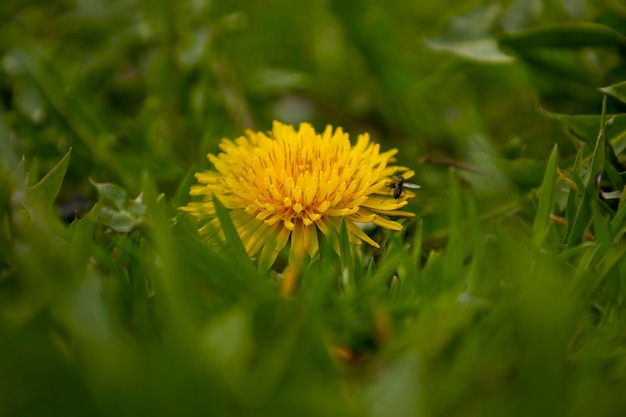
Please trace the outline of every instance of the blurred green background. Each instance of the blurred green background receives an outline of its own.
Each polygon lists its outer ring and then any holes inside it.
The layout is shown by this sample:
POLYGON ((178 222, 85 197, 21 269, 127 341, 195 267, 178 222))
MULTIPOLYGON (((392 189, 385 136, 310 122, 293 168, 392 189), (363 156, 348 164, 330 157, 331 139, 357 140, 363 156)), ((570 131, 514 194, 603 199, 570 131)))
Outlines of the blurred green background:
POLYGON ((322 0, 279 1, 3 0, 0 5, 0 415, 117 415, 383 416, 622 415, 626 412, 626 319, 621 188, 625 177, 619 161, 626 136, 624 86, 626 79, 626 8, 621 1, 563 0, 442 1, 322 0), (264 275, 233 246, 217 252, 196 236, 196 225, 175 210, 186 202, 194 171, 210 168, 206 157, 223 137, 236 138, 246 129, 270 130, 272 121, 341 126, 353 136, 366 131, 384 148, 399 148, 398 162, 415 170, 422 189, 408 207, 419 215, 400 236, 384 235, 383 250, 342 253, 341 260, 329 248, 304 273, 299 291, 290 301, 276 295, 276 271, 264 275), (611 178, 612 201, 588 193, 595 166, 611 178), (607 152, 594 151, 605 91, 610 125, 607 152), (555 164, 570 172, 578 189, 555 184, 555 164), (547 221, 550 213, 568 220, 567 231, 547 221), (583 241, 583 230, 600 238, 583 241))

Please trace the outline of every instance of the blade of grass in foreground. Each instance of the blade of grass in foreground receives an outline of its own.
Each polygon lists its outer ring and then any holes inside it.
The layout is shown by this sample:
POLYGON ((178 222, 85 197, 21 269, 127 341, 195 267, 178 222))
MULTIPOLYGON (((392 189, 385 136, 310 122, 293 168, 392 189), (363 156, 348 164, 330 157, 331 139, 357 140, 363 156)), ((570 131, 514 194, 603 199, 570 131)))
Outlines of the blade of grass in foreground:
POLYGON ((532 238, 532 242, 536 247, 540 246, 548 232, 550 225, 550 217, 556 186, 556 178, 558 159, 558 145, 555 144, 547 165, 541 189, 541 195, 533 229, 532 238))
POLYGON ((191 316, 189 304, 185 302, 184 282, 179 277, 184 268, 175 243, 162 202, 158 194, 156 186, 151 176, 145 170, 141 178, 143 194, 143 198, 151 218, 150 231, 150 242, 153 246, 160 261, 151 263, 150 267, 156 290, 166 310, 164 322, 166 327, 176 335, 176 339, 183 347, 185 342, 189 342, 189 338, 192 332, 188 318, 191 316))
POLYGON ((253 276, 257 275, 257 269, 248 255, 229 214, 226 209, 218 199, 214 197, 213 201, 218 218, 229 248, 230 248, 233 258, 237 261, 238 266, 250 272, 249 276, 253 276))
POLYGON ((586 178, 584 191, 576 213, 567 245, 568 249, 582 242, 583 235, 588 224, 591 219, 591 212, 590 205, 592 201, 597 198, 596 181, 597 177, 603 174, 604 163, 606 151, 604 130, 606 119, 606 95, 603 102, 600 131, 596 143, 589 170, 588 177, 586 178))
POLYGON ((340 258, 342 272, 342 286, 347 295, 353 296, 356 290, 355 285, 356 285, 355 278, 355 264, 352 252, 346 223, 345 219, 342 219, 339 236, 340 258))

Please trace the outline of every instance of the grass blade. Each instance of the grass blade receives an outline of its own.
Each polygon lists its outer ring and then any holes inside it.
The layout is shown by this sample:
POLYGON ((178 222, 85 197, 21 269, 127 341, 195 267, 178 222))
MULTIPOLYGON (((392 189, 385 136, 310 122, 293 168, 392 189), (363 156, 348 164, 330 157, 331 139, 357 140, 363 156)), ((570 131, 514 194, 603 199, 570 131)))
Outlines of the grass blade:
POLYGON ((227 243, 228 247, 238 266, 250 271, 251 276, 255 276, 257 273, 257 269, 248 254, 227 210, 217 198, 213 198, 213 202, 215 206, 216 214, 218 218, 227 243))
POLYGON ((556 179, 558 159, 558 145, 555 144, 547 165, 540 193, 540 198, 532 234, 532 244, 538 247, 541 245, 547 234, 551 224, 550 217, 556 186, 556 179))

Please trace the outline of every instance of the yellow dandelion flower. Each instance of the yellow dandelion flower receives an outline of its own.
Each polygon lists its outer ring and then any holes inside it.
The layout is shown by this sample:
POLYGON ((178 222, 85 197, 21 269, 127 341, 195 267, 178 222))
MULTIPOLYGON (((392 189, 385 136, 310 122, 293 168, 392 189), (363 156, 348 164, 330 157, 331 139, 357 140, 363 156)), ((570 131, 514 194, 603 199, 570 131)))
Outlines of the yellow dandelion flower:
POLYGON ((391 230, 402 231, 402 225, 388 217, 413 217, 414 213, 399 211, 414 194, 398 188, 390 179, 400 175, 404 181, 415 174, 407 168, 393 165, 396 149, 380 153, 379 145, 371 142, 368 134, 360 134, 355 145, 351 145, 348 134, 340 128, 334 129, 330 126, 318 134, 310 124, 302 123, 296 131, 293 126, 274 121, 273 128, 269 133, 246 131, 246 135, 234 140, 223 139, 220 145, 221 152, 217 155, 209 154, 208 158, 216 169, 196 173, 197 185, 192 186, 190 196, 201 196, 201 201, 193 201, 180 209, 206 222, 200 229, 200 233, 206 233, 213 228, 219 231, 219 222, 215 215, 214 196, 227 208, 249 256, 259 255, 259 269, 268 269, 274 262, 279 252, 291 241, 290 256, 314 255, 318 249, 317 229, 327 236, 338 235, 343 218, 353 243, 365 242, 374 247, 380 247, 357 224, 372 223, 391 230))

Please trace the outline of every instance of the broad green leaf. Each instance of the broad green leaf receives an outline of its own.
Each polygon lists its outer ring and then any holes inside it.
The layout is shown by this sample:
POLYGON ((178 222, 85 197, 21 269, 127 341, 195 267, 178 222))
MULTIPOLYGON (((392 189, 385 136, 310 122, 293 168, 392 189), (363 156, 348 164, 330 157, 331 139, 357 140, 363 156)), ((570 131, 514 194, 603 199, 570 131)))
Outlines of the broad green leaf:
POLYGON ((500 7, 495 4, 472 11, 465 15, 453 17, 448 26, 441 35, 437 37, 424 39, 425 44, 432 49, 442 51, 447 51, 462 57, 482 62, 493 63, 509 63, 514 61, 514 57, 500 50, 497 40, 492 35, 492 30, 500 11, 500 7))
POLYGON ((600 90, 616 98, 626 104, 626 81, 619 83, 615 84, 606 87, 600 88, 600 90))
POLYGON ((141 223, 127 211, 123 210, 116 210, 106 206, 103 206, 97 213, 99 221, 106 226, 120 233, 127 233, 133 230, 141 223))
POLYGON ((51 208, 59 192, 68 167, 71 153, 71 148, 56 166, 37 183, 33 186, 28 188, 26 192, 29 201, 36 201, 36 204, 40 204, 47 208, 51 208))
POLYGON ((626 37, 607 26, 589 22, 577 22, 573 23, 566 23, 555 25, 548 25, 522 30, 518 32, 503 35, 500 39, 501 44, 512 48, 516 50, 527 48, 570 48, 593 47, 626 47, 626 37))
POLYGON ((542 185, 540 191, 541 195, 533 229, 532 237, 532 241, 535 246, 539 247, 544 239, 551 223, 550 216, 556 188, 556 171, 558 163, 558 146, 555 144, 547 165, 542 185))
POLYGON ((123 189, 115 184, 109 183, 99 183, 94 180, 90 178, 89 180, 92 184, 97 190, 100 197, 106 205, 112 205, 116 209, 120 210, 125 208, 128 203, 128 199, 127 192, 123 189))
POLYGON ((496 40, 490 38, 461 40, 457 40, 441 38, 433 38, 429 39, 424 39, 424 43, 429 47, 434 50, 450 52, 461 57, 481 62, 499 64, 504 64, 513 62, 516 58, 501 51, 496 40))
POLYGON ((91 179, 89 180, 99 193, 100 199, 98 203, 94 208, 93 212, 104 225, 120 233, 127 233, 133 230, 145 222, 147 213, 147 209, 142 200, 142 194, 135 199, 131 200, 124 189, 112 183, 99 183, 91 179))

